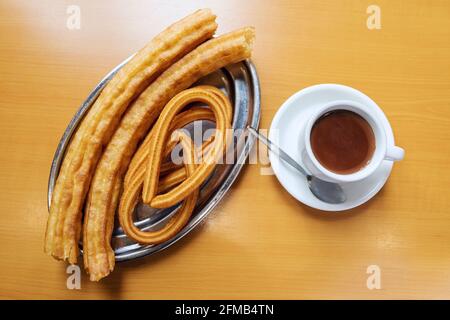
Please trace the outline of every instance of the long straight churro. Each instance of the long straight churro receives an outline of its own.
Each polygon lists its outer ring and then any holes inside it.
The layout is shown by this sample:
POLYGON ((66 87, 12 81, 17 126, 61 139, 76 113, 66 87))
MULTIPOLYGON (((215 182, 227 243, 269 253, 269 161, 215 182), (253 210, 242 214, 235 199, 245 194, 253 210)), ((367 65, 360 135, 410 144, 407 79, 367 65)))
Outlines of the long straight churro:
MULTIPOLYGON (((72 140, 64 159, 54 190, 47 226, 45 244, 45 252, 59 259, 66 259, 71 263, 76 263, 78 254, 78 245, 81 227, 81 210, 95 168, 104 146, 108 143, 129 103, 136 97, 165 70, 182 57, 213 35, 217 27, 214 16, 209 9, 198 11, 174 24, 158 35, 132 58, 111 80, 104 89, 83 121, 72 140)), ((119 193, 120 188, 114 192, 119 193)))
POLYGON ((224 66, 249 58, 251 54, 251 47, 254 37, 254 28, 243 28, 208 41, 197 48, 174 64, 162 74, 144 91, 127 111, 98 163, 91 185, 87 202, 85 215, 83 245, 84 253, 84 266, 90 274, 91 280, 98 280, 108 275, 114 267, 114 253, 110 244, 113 220, 118 198, 116 194, 122 185, 123 175, 136 148, 137 144, 155 121, 165 104, 178 93, 187 88, 200 78, 224 66))

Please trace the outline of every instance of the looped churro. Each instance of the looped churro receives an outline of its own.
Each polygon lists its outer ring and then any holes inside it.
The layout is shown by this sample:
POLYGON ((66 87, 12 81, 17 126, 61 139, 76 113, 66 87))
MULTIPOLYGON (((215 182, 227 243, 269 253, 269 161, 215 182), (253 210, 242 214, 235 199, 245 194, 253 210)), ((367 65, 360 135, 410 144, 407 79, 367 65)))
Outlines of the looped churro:
MULTIPOLYGON (((193 190, 189 196, 185 199, 181 207, 178 211, 169 221, 164 227, 156 231, 150 232, 142 231, 134 225, 132 218, 133 207, 135 206, 142 185, 132 184, 130 188, 124 191, 121 200, 119 210, 119 217, 121 226, 128 236, 141 243, 160 243, 175 235, 188 221, 195 207, 198 196, 198 189, 193 190)), ((183 154, 185 158, 185 167, 188 175, 192 175, 196 169, 194 147, 192 140, 185 134, 180 131, 174 131, 175 139, 181 142, 183 149, 183 154)))
MULTIPOLYGON (((148 157, 149 146, 150 142, 153 138, 153 129, 146 137, 132 159, 128 168, 124 181, 125 187, 137 176, 145 171, 145 162, 148 157)), ((172 132, 178 128, 182 128, 188 124, 195 121, 202 120, 215 121, 214 113, 210 109, 201 107, 193 107, 185 111, 177 114, 171 124, 170 132, 172 132)), ((226 96, 218 89, 211 86, 204 85, 195 87, 198 89, 203 89, 215 94, 217 98, 221 99, 227 116, 228 121, 231 121, 232 113, 232 108, 226 96)), ((161 173, 166 173, 179 167, 172 162, 166 162, 161 165, 160 170, 161 173)), ((208 150, 214 138, 214 134, 202 144, 200 158, 208 150)), ((176 175, 185 177, 185 169, 181 167, 179 171, 169 173, 172 175, 176 175)), ((166 148, 165 157, 169 151, 170 152, 173 146, 166 148)))
POLYGON ((184 91, 173 98, 164 109, 155 125, 155 131, 157 134, 151 142, 146 173, 143 185, 142 198, 145 203, 155 208, 166 208, 179 202, 187 196, 193 189, 197 189, 213 170, 218 159, 223 154, 223 149, 226 143, 226 130, 230 127, 229 120, 225 112, 226 108, 222 107, 224 100, 218 99, 216 95, 206 90, 202 89, 193 88, 184 91), (205 156, 203 161, 193 174, 184 181, 176 188, 164 194, 156 195, 157 191, 160 171, 160 166, 162 161, 165 142, 169 136, 170 123, 177 113, 181 111, 184 107, 193 102, 201 102, 209 105, 215 116, 216 120, 216 130, 213 147, 205 156))
POLYGON ((126 174, 124 189, 119 208, 119 221, 124 231, 129 237, 142 244, 154 244, 163 242, 174 236, 188 221, 195 207, 200 186, 212 172, 218 159, 224 152, 227 136, 227 131, 230 127, 232 108, 228 99, 219 89, 209 86, 200 86, 183 91, 174 97, 165 107, 153 128, 136 153, 126 174), (167 208, 181 201, 184 203, 177 213, 162 229, 150 232, 142 231, 134 226, 132 216, 133 210, 138 201, 139 193, 142 189, 143 202, 157 208, 167 208), (197 167, 195 148, 190 138, 179 130, 177 130, 190 122, 198 120, 212 120, 212 114, 216 123, 216 132, 203 146, 208 145, 207 152, 202 153, 203 157, 202 161, 197 167), (181 142, 185 164, 183 169, 172 172, 160 179, 160 169, 162 161, 177 141, 181 142), (182 113, 177 114, 191 102, 201 102, 208 105, 209 109, 196 107, 182 113))

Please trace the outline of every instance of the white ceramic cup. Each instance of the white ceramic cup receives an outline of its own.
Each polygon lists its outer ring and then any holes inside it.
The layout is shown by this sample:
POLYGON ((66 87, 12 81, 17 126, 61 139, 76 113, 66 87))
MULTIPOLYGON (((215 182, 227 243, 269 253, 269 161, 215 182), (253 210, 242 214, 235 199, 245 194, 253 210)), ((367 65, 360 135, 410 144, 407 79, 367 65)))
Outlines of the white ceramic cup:
POLYGON ((404 150, 397 146, 388 144, 385 130, 382 122, 378 119, 374 110, 359 103, 347 100, 337 100, 321 106, 316 109, 311 115, 302 134, 304 135, 304 150, 302 150, 302 159, 304 164, 311 174, 326 181, 341 183, 353 182, 361 180, 369 176, 374 173, 384 160, 391 161, 398 161, 403 159, 404 155, 404 150), (363 167, 358 171, 348 174, 339 174, 326 169, 316 158, 312 150, 310 138, 312 128, 316 121, 323 115, 334 110, 348 110, 356 113, 366 120, 370 125, 373 131, 375 139, 375 147, 373 155, 367 165, 363 167))

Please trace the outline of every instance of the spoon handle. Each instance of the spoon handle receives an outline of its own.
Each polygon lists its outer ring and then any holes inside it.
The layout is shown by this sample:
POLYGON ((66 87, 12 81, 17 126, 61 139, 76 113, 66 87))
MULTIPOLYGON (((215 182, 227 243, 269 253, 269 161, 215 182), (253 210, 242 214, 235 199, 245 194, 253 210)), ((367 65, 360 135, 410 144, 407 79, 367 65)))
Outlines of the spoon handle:
POLYGON ((248 131, 256 137, 267 146, 269 150, 286 162, 290 165, 308 178, 309 178, 310 174, 306 172, 306 170, 297 162, 285 152, 275 144, 263 135, 253 128, 249 126, 247 127, 248 131))

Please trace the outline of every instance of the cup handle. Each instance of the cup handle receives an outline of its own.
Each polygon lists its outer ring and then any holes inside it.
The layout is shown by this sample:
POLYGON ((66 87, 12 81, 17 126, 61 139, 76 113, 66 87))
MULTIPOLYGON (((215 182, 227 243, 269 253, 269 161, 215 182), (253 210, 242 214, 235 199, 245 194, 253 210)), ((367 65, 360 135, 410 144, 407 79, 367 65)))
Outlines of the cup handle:
POLYGON ((391 146, 387 148, 386 157, 385 155, 385 160, 395 161, 399 161, 403 159, 404 157, 404 149, 400 148, 402 147, 395 146, 391 146))

